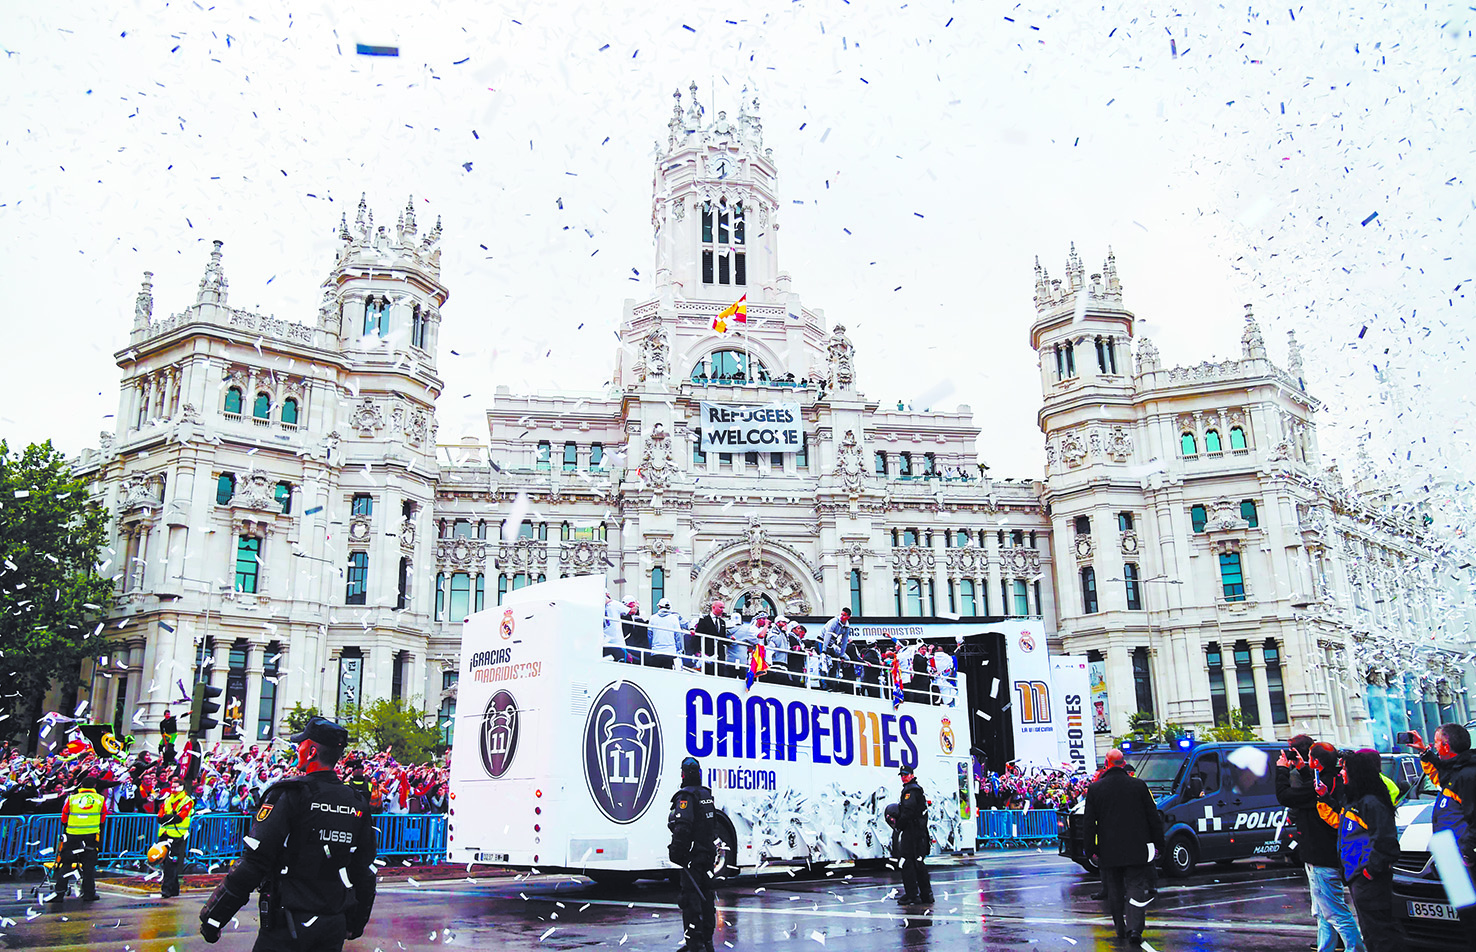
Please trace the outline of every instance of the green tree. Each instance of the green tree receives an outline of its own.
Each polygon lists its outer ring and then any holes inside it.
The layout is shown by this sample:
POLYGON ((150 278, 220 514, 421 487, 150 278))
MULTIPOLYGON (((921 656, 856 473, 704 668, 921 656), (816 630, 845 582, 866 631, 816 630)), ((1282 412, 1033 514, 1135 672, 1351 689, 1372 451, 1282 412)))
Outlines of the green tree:
POLYGON ((64 705, 73 705, 80 683, 81 660, 86 656, 107 654, 110 648, 99 621, 111 607, 112 581, 99 574, 100 555, 107 541, 108 513, 89 493, 87 481, 74 476, 65 457, 48 442, 31 445, 16 455, 0 440, 0 628, 0 649, 9 688, 0 702, 0 738, 8 739, 33 728, 42 715, 43 696, 54 681, 59 683, 64 705))
POLYGON ((1226 717, 1221 718, 1215 725, 1204 732, 1203 739, 1214 741, 1253 741, 1258 739, 1258 734, 1254 727, 1248 723, 1243 711, 1238 708, 1232 708, 1226 717))
POLYGON ((433 716, 398 699, 393 700, 381 698, 362 708, 354 710, 344 721, 350 733, 351 742, 378 751, 392 747, 394 756, 400 763, 425 763, 433 759, 440 737, 433 716))
POLYGON ((291 710, 285 713, 283 720, 283 732, 288 736, 296 733, 302 729, 310 718, 321 715, 319 709, 314 706, 305 707, 298 701, 291 710))

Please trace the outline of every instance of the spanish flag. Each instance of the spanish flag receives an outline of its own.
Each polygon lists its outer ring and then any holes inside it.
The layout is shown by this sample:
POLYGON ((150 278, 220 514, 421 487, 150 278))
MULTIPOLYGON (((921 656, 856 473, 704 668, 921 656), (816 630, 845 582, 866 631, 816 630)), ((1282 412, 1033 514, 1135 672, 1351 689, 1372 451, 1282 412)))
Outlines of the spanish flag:
POLYGON ((746 681, 746 690, 751 690, 755 680, 764 674, 770 668, 767 660, 766 647, 764 643, 760 642, 753 646, 746 681))
POLYGON ((738 301, 726 308, 713 319, 713 330, 721 335, 729 332, 729 319, 735 323, 746 324, 746 292, 738 301))

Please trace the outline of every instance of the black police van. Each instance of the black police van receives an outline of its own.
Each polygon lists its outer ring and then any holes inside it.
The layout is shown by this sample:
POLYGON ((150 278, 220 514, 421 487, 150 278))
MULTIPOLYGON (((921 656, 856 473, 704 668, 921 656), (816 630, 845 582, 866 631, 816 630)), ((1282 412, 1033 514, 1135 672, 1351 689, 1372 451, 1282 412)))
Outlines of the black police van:
MULTIPOLYGON (((1275 764, 1286 745, 1274 743, 1197 743, 1183 738, 1174 745, 1136 747, 1124 752, 1135 776, 1144 781, 1155 798, 1164 821, 1165 850, 1159 861, 1166 874, 1182 877, 1202 861, 1228 863, 1238 859, 1258 857, 1289 857, 1296 834, 1288 812, 1275 797, 1275 764)), ((1084 800, 1071 811, 1058 813, 1059 854, 1095 873, 1096 867, 1083 845, 1084 800)))

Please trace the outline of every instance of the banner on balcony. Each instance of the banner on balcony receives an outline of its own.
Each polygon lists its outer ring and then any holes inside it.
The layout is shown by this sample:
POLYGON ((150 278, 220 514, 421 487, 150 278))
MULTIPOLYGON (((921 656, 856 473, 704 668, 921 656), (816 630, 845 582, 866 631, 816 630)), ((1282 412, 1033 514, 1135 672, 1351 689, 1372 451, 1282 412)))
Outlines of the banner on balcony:
POLYGON ((804 446, 802 422, 798 402, 781 402, 762 404, 725 404, 701 402, 699 408, 700 449, 704 452, 748 452, 799 453, 804 446))

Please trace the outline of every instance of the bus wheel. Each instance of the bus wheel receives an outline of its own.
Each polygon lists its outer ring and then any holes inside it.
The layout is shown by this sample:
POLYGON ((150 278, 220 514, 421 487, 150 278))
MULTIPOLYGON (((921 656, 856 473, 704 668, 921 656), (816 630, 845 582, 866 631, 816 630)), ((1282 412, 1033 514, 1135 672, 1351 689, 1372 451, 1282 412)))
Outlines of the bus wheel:
POLYGON ((732 823, 726 815, 718 811, 714 816, 715 842, 717 852, 714 868, 714 876, 718 879, 733 878, 739 871, 737 860, 737 836, 732 823))
POLYGON ((1100 875, 1100 868, 1090 857, 1076 860, 1077 864, 1087 873, 1093 875, 1100 875))
POLYGON ((1164 870, 1171 877, 1182 877, 1192 871, 1197 861, 1197 857, 1195 848, 1189 837, 1183 834, 1175 835, 1168 843, 1164 863, 1164 870))

